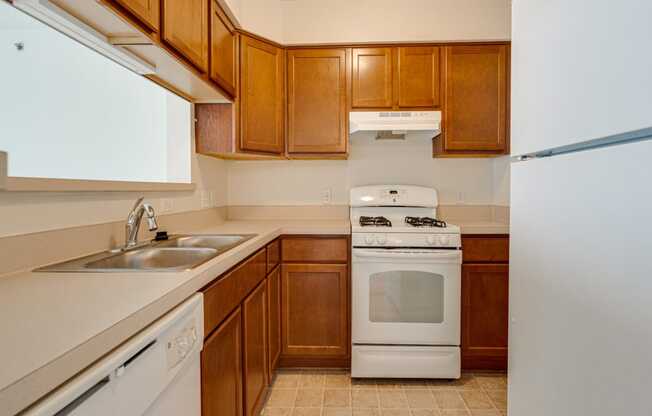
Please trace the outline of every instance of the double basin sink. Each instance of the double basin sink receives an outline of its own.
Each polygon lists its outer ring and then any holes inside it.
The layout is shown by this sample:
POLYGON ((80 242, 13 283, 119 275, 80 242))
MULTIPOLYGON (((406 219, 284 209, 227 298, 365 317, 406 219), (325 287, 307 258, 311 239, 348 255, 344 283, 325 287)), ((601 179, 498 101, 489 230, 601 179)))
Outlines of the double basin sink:
POLYGON ((129 249, 121 249, 108 251, 48 266, 35 270, 37 272, 129 272, 144 271, 157 272, 190 270, 254 237, 253 233, 242 235, 185 235, 173 236, 168 240, 156 241, 129 249))

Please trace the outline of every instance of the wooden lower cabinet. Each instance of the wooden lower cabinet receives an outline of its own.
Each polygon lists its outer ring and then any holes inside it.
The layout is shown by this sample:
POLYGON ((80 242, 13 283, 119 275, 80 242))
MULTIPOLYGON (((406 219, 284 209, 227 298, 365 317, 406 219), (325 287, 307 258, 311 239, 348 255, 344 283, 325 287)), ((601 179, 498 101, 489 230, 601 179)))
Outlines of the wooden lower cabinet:
POLYGON ((282 264, 282 362, 289 366, 316 365, 327 363, 328 359, 349 357, 350 345, 349 326, 349 289, 348 266, 344 264, 282 264))
POLYGON ((203 351, 201 352, 202 416, 242 416, 242 342, 242 315, 239 307, 205 340, 203 351))
POLYGON ((462 265, 462 368, 467 369, 484 369, 503 370, 507 369, 508 315, 508 305, 509 268, 508 264, 486 264, 472 263, 462 265))
POLYGON ((267 279, 268 320, 268 361, 270 380, 274 370, 277 368, 282 347, 281 342, 281 276, 280 267, 276 267, 269 275, 267 279))
POLYGON ((267 328, 267 299, 266 284, 265 280, 245 299, 242 305, 243 315, 243 339, 244 411, 245 416, 254 416, 260 413, 265 397, 269 379, 268 371, 267 328))

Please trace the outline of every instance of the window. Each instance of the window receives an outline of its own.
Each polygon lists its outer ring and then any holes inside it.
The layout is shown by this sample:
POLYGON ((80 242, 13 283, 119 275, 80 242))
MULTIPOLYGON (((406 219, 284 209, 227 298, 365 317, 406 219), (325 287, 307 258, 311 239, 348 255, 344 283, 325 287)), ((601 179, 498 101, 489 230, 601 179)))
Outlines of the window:
POLYGON ((0 2, 0 134, 0 150, 8 152, 8 176, 14 177, 72 179, 114 181, 190 183, 192 108, 190 103, 138 74, 105 57, 4 2, 0 2))

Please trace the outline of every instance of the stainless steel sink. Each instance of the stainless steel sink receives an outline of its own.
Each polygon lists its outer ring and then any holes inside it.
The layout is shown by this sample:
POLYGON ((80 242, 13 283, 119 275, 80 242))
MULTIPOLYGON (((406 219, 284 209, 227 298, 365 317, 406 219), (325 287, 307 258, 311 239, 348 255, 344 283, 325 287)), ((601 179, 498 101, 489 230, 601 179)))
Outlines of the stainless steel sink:
POLYGON ((126 250, 112 250, 48 266, 34 270, 38 272, 163 272, 168 271, 172 272, 192 269, 254 237, 254 234, 242 235, 190 235, 172 236, 169 240, 158 242, 153 241, 142 246, 126 250))
POLYGON ((198 247, 205 248, 212 248, 217 250, 221 253, 226 251, 254 237, 256 235, 251 234, 249 235, 189 235, 175 236, 169 240, 159 243, 159 246, 166 247, 190 247, 194 248, 198 247))
POLYGON ((156 271, 173 270, 175 271, 189 269, 201 264, 217 255, 217 250, 210 248, 168 248, 153 247, 143 249, 130 251, 85 264, 85 268, 92 271, 129 270, 143 270, 156 271))

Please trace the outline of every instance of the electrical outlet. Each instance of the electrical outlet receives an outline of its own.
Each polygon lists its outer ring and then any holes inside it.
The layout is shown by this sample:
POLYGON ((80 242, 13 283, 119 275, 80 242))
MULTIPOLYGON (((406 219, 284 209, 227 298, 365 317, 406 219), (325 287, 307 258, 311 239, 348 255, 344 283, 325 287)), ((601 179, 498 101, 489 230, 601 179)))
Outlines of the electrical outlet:
POLYGON ((326 188, 321 191, 321 200, 322 204, 326 205, 331 204, 332 200, 332 192, 331 188, 326 188))
POLYGON ((173 209, 173 200, 169 198, 165 198, 161 199, 161 212, 162 214, 171 212, 173 209))
POLYGON ((202 190, 200 193, 201 204, 201 208, 203 209, 212 207, 211 206, 211 201, 210 192, 206 190, 202 190))

